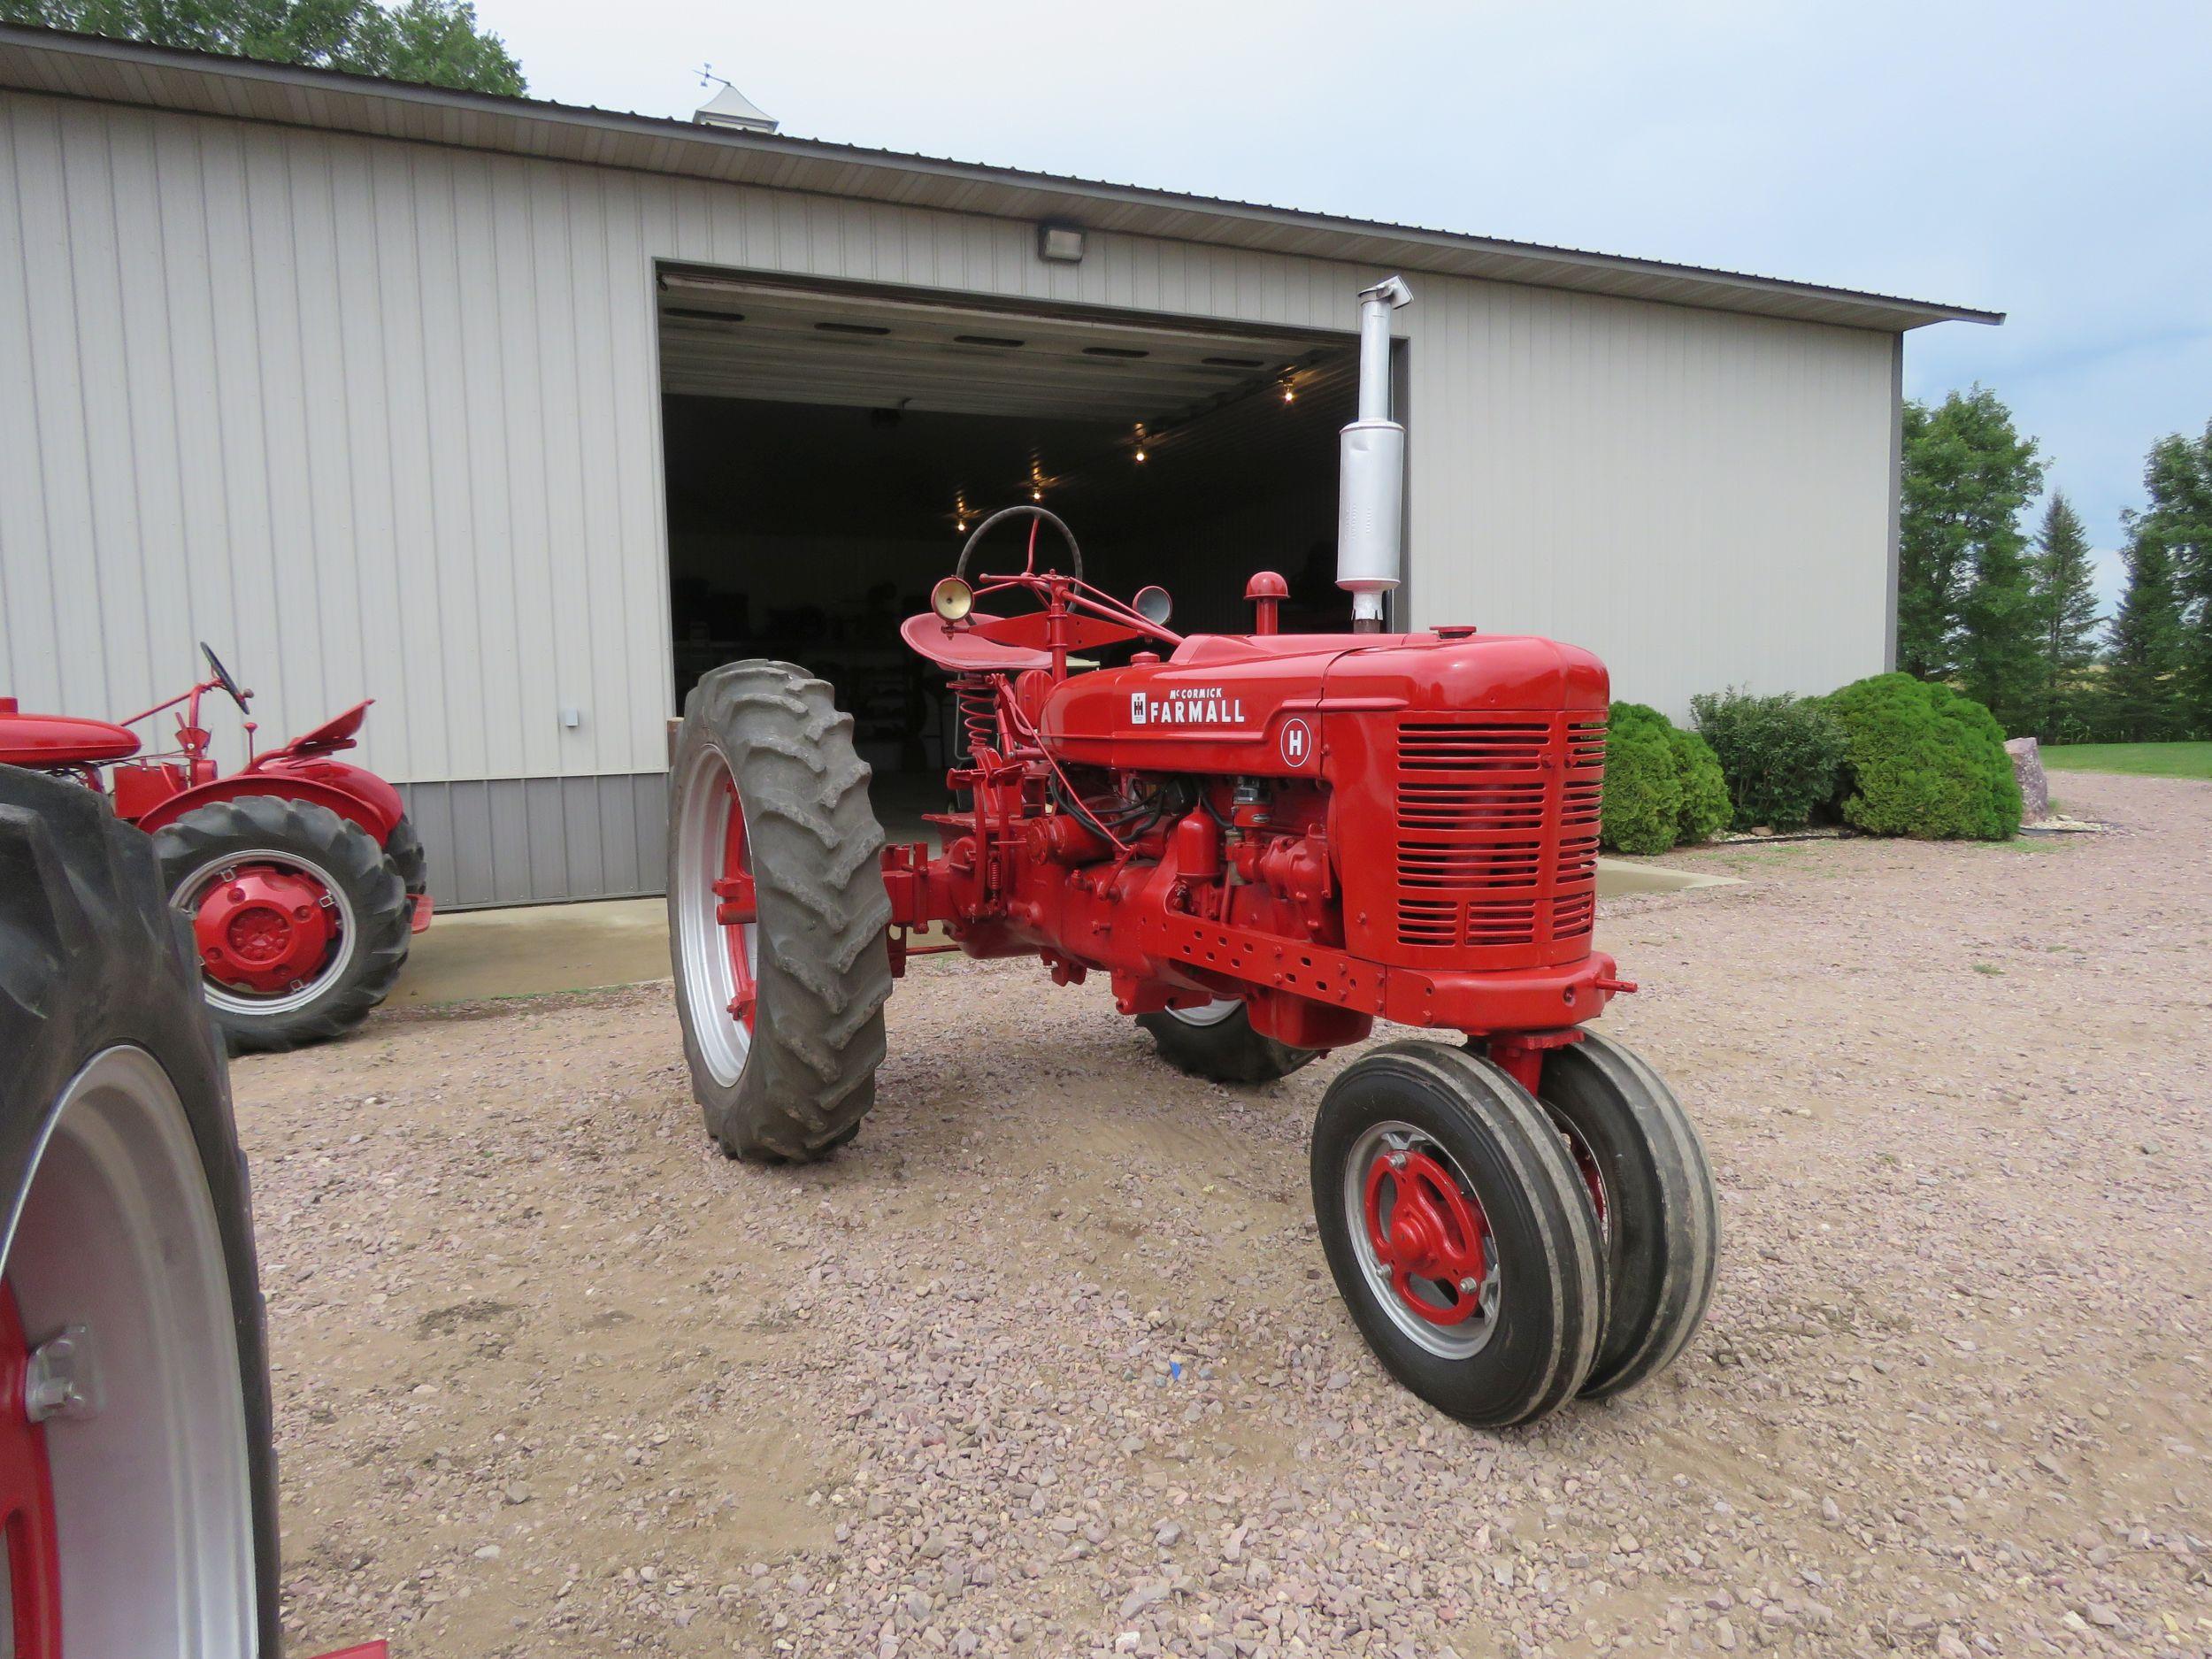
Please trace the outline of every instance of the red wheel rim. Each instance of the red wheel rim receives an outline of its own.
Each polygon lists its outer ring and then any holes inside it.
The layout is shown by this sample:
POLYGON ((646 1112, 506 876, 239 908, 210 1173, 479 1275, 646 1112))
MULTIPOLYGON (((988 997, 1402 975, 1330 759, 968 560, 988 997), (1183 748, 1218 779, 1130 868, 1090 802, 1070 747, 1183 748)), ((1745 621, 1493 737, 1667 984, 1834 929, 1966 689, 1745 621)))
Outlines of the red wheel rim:
POLYGON ((1388 1147, 1375 1153, 1363 1177, 1363 1212, 1368 1243, 1378 1262, 1388 1269, 1391 1289, 1405 1308, 1427 1323, 1447 1326, 1463 1324, 1483 1309, 1483 1286, 1490 1273, 1486 1248, 1490 1233, 1479 1203, 1465 1192, 1451 1171, 1425 1151, 1388 1147), (1440 1300, 1421 1293, 1425 1286, 1440 1300))
POLYGON ((0 1283, 0 1527, 4 1529, 6 1564, 13 1618, 13 1653, 20 1659, 61 1659, 62 1650, 57 1529, 44 1428, 28 1419, 25 1393, 28 1348, 12 1289, 0 1283))
POLYGON ((273 862, 256 861, 226 868, 199 895, 192 914, 195 940, 205 972, 222 983, 270 997, 298 990, 321 974, 339 944, 342 928, 336 902, 327 887, 307 871, 273 862))
POLYGON ((754 937, 751 932, 757 921, 756 892, 750 867, 744 820, 733 779, 726 774, 724 787, 730 799, 720 853, 719 872, 711 887, 717 901, 716 919, 723 930, 734 992, 727 1012, 749 1033, 755 1028, 757 1005, 757 984, 754 964, 754 937))

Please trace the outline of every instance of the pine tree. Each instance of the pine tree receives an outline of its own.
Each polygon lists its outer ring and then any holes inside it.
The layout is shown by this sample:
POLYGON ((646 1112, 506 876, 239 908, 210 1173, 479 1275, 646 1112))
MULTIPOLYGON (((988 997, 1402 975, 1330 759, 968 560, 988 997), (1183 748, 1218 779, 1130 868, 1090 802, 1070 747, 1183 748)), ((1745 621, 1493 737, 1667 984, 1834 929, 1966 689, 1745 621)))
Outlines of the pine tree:
POLYGON ((2109 654, 2100 697, 2099 734, 2122 741, 2166 741, 2182 734, 2184 717, 2181 697, 2185 639, 2181 607, 2171 557, 2162 539, 2144 534, 2141 518, 2131 514, 2131 544, 2127 552, 2128 581, 2118 610, 2109 626, 2109 654))
POLYGON ((1958 675, 1969 695, 1988 705, 2008 729, 2021 729, 2033 720, 2039 668, 2020 511, 2039 487, 2042 471, 2033 440, 2020 437, 2006 406, 1993 393, 1977 385, 1965 394, 1953 392, 1934 410, 1913 403, 1905 410, 1901 467, 1901 524, 1898 657, 1901 668, 1926 680, 1958 675))
POLYGON ((2031 607, 2040 666, 2035 728, 2043 741, 2056 741, 2062 730, 2082 724, 2082 676, 2097 657, 2097 600, 2093 587, 2090 549, 2085 527, 2062 490, 2053 490, 2037 536, 2031 570, 2031 607))
POLYGON ((2193 440, 2176 434, 2155 443, 2146 461, 2145 486, 2149 505, 2131 522, 2138 541, 2155 541, 2163 550, 2178 607, 2178 626, 2182 634, 2179 736, 2212 733, 2212 423, 2200 438, 2193 440))

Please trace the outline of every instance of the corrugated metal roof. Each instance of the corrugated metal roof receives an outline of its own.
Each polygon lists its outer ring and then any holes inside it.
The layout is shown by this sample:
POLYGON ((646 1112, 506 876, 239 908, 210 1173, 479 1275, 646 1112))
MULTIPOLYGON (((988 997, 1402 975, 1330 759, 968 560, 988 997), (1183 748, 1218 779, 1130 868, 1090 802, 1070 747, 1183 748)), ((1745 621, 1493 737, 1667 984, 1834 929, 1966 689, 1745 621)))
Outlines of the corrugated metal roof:
POLYGON ((2001 313, 1763 277, 1010 169, 522 98, 439 88, 35 28, 0 25, 0 88, 1018 219, 1063 219, 1100 230, 1893 332, 1945 320, 2001 323, 2001 313))

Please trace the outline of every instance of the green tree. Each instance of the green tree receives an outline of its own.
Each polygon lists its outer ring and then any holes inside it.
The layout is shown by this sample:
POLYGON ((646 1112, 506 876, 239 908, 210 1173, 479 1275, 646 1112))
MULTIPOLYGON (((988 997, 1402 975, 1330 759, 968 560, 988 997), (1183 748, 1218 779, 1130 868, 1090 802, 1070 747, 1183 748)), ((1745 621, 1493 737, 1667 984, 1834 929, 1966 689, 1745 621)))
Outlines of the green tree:
POLYGON ((2025 544, 2017 521, 2022 509, 2039 487, 2043 468, 2033 440, 2020 436, 2004 403, 1978 385, 1964 394, 1953 392, 1935 409, 1914 402, 1904 411, 1901 454, 1898 654, 1901 669, 1926 680, 1961 676, 1971 695, 1993 708, 2001 720, 2024 720, 2032 701, 2037 673, 2025 544))
POLYGON ((2118 609, 2109 626, 2108 657, 2099 700, 2099 735, 2124 741, 2167 741, 2183 734, 2182 673, 2185 640, 2181 606, 2170 551, 2160 538, 2144 535, 2137 518, 2126 556, 2128 580, 2118 609))
POLYGON ((0 20, 65 29, 210 52, 381 76, 456 88, 519 96, 526 87, 519 65, 496 35, 479 29, 470 0, 403 0, 396 5, 372 0, 0 0, 0 20))
POLYGON ((2063 727, 2080 725, 2083 710, 2082 678, 2097 657, 2097 600, 2093 586, 2090 546, 2083 523, 2062 491, 2053 490, 2037 535, 2031 571, 2031 604, 2039 668, 2034 725, 2038 735, 2045 741, 2055 741, 2063 727))
POLYGON ((2173 434, 2155 443, 2146 461, 2145 486, 2149 505, 2129 520, 2132 538, 2138 544, 2157 544, 2170 576, 2182 640, 2177 664, 2181 730, 2176 735, 2212 732, 2212 422, 2199 439, 2173 434))

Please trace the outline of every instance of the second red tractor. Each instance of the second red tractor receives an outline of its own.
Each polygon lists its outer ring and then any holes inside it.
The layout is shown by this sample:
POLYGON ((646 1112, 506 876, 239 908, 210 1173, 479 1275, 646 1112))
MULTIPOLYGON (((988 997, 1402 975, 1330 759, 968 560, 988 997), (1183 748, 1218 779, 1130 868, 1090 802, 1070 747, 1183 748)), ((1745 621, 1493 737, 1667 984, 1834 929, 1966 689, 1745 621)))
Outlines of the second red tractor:
MULTIPOLYGON (((391 991, 407 956, 411 933, 426 928, 433 912, 424 850, 396 788, 371 771, 334 757, 354 745, 371 703, 365 700, 280 747, 250 757, 239 772, 220 775, 201 715, 204 698, 219 691, 247 714, 252 695, 204 643, 210 675, 186 692, 119 722, 25 712, 0 697, 0 762, 72 780, 108 795, 116 815, 151 835, 173 908, 188 919, 211 1011, 234 1048, 283 1049, 350 1031, 391 991), (131 726, 180 707, 173 748, 149 755, 131 726)), ((257 726, 244 720, 249 746, 257 726)))

